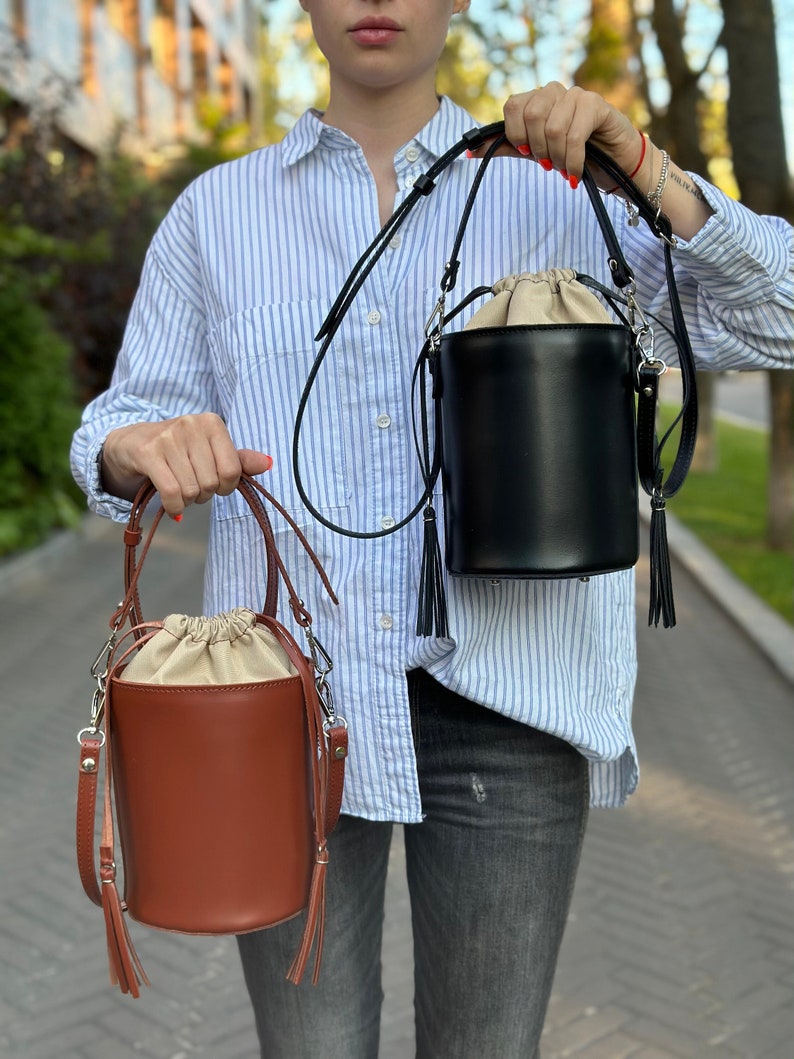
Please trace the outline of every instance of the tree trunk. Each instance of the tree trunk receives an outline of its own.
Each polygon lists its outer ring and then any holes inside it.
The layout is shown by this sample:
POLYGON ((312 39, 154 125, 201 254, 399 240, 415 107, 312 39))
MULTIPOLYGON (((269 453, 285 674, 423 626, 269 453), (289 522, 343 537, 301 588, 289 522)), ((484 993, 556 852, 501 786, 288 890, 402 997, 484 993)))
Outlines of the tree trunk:
MULTIPOLYGON (((728 120, 730 140, 734 147, 733 166, 743 203, 760 214, 775 214, 794 219, 794 204, 786 159, 772 0, 754 0, 752 5, 743 0, 721 0, 725 21, 723 38, 728 56, 730 89, 728 120)), ((770 548, 790 551, 794 537, 794 415, 792 411, 792 378, 779 371, 768 372, 771 415, 767 539, 770 548)))
POLYGON ((693 471, 704 473, 714 473, 718 467, 718 449, 714 410, 714 395, 716 387, 716 373, 708 371, 698 371, 696 375, 696 382, 698 405, 698 434, 691 467, 693 471))
MULTIPOLYGON (((701 147, 698 116, 701 109, 702 91, 699 85, 699 72, 691 69, 684 47, 684 15, 678 12, 672 0, 654 0, 652 22, 670 86, 670 101, 663 121, 657 116, 651 131, 652 139, 666 148, 679 165, 694 172, 705 173, 707 169, 707 160, 701 147)), ((718 465, 718 449, 713 410, 714 378, 711 372, 697 371, 697 394, 699 414, 698 432, 693 461, 693 470, 714 472, 718 465)))
POLYGON ((794 374, 781 369, 768 372, 769 381, 770 431, 770 454, 768 500, 767 544, 773 550, 794 551, 794 446, 791 441, 794 436, 794 374))
POLYGON ((670 88, 670 100, 663 120, 657 115, 651 133, 653 139, 655 135, 679 165, 696 172, 705 172, 708 164, 700 145, 699 115, 703 94, 699 84, 700 72, 690 67, 684 47, 684 14, 677 11, 673 0, 653 0, 652 24, 663 59, 670 88))
POLYGON ((638 98, 638 82, 631 65, 634 33, 634 22, 632 0, 591 0, 591 22, 585 46, 585 58, 574 73, 574 83, 600 94, 619 110, 636 120, 644 102, 638 98))

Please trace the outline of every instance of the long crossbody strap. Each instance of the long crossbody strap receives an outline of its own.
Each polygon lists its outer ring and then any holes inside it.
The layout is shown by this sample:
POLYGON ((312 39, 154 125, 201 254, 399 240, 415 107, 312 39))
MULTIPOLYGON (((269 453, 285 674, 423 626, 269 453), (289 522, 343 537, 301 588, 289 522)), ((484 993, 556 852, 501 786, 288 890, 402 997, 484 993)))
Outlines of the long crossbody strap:
MULTIPOLYGON (((651 498, 651 599, 648 623, 675 625, 664 519, 665 502, 679 490, 691 465, 697 430, 697 409, 694 359, 677 288, 671 252, 675 242, 671 222, 606 154, 588 142, 583 182, 607 247, 608 263, 614 285, 627 293, 629 320, 638 354, 637 377, 638 406, 637 417, 638 476, 643 489, 651 498), (606 172, 662 243, 673 334, 682 375, 682 406, 674 422, 659 442, 656 433, 659 376, 666 368, 649 343, 653 333, 635 299, 635 283, 589 165, 596 165, 606 172), (668 475, 662 465, 662 450, 680 422, 678 448, 668 475)), ((316 337, 322 344, 311 367, 296 413, 292 449, 293 473, 298 491, 305 506, 317 520, 331 530, 351 538, 372 539, 396 532, 414 519, 424 507, 426 519, 433 519, 432 496, 441 461, 428 452, 425 426, 416 442, 425 490, 409 513, 387 529, 360 531, 338 525, 318 510, 307 493, 300 472, 300 437, 306 409, 317 376, 346 312, 393 236, 420 198, 431 193, 440 174, 466 149, 477 149, 492 140, 476 174, 441 282, 441 296, 432 323, 438 335, 449 316, 444 312, 444 298, 454 285, 459 267, 458 255, 464 232, 485 170, 506 136, 503 121, 468 132, 416 181, 412 193, 402 203, 356 263, 316 337)), ((428 357, 428 342, 420 354, 420 361, 428 357)), ((415 377, 424 382, 424 364, 415 377)), ((420 617, 418 631, 426 629, 428 624, 420 617)), ((444 630, 443 618, 437 629, 444 630)))

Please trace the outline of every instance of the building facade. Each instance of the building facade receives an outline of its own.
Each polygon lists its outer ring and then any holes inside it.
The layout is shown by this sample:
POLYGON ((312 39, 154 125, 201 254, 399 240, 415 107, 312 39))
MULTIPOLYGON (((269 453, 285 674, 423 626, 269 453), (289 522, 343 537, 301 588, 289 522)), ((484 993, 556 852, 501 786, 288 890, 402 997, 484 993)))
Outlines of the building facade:
POLYGON ((95 154, 119 138, 124 149, 139 153, 156 153, 200 134, 199 110, 206 99, 231 120, 247 122, 255 135, 259 124, 260 102, 258 59, 259 9, 257 0, 0 0, 0 91, 29 112, 45 106, 56 111, 59 130, 81 148, 95 154))

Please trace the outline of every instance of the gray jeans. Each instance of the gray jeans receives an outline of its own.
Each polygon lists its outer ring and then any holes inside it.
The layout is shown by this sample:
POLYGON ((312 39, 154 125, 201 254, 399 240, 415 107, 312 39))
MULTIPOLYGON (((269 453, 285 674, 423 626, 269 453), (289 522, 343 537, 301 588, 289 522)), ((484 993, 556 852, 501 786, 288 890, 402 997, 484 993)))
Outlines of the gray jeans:
MULTIPOLYGON (((462 699, 419 670, 408 674, 421 791, 425 821, 405 827, 405 846, 414 938, 417 1059, 535 1059, 574 883, 586 820, 589 791, 585 759, 566 743, 462 699)), ((323 965, 318 986, 311 986, 311 962, 300 988, 283 979, 298 946, 303 919, 238 938, 245 977, 252 1000, 263 1059, 377 1059, 381 1000, 381 948, 385 884, 392 825, 343 816, 331 839, 323 965)))

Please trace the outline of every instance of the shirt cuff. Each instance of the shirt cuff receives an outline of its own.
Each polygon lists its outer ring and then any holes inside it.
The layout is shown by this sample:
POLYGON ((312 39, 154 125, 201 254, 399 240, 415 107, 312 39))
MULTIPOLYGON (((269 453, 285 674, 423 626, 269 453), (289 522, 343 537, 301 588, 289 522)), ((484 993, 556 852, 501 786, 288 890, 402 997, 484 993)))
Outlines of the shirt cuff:
POLYGON ((87 480, 89 505, 96 514, 109 518, 117 522, 127 522, 132 508, 131 502, 115 496, 104 490, 101 475, 101 468, 102 452, 105 441, 104 437, 94 441, 90 446, 87 455, 87 463, 88 471, 87 480))
POLYGON ((674 260, 724 305, 744 308, 776 298, 779 284, 789 268, 790 249, 787 244, 786 234, 775 218, 758 216, 694 173, 690 176, 714 212, 701 229, 689 240, 678 239, 674 260), (736 276, 742 276, 742 283, 737 285, 736 276))

